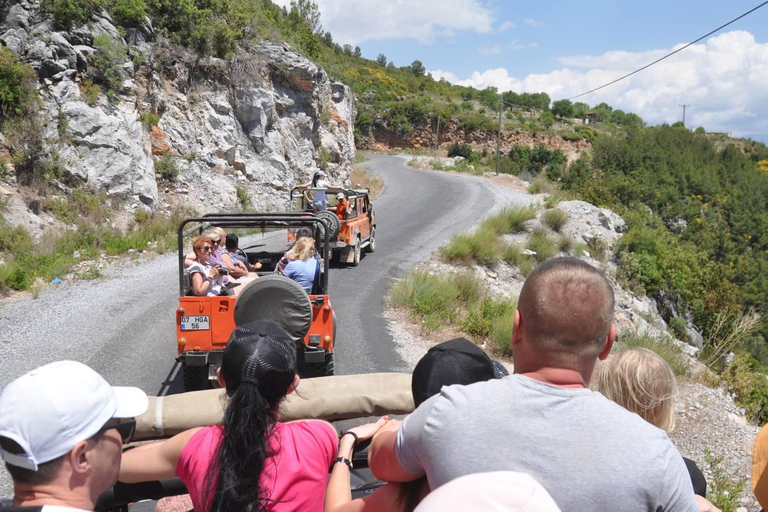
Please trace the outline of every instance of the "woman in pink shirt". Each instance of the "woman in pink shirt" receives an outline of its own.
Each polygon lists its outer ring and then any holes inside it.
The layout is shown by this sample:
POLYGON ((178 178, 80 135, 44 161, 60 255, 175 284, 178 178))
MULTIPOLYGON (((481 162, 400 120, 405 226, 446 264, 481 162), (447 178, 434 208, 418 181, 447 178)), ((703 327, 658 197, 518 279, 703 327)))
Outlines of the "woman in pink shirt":
POLYGON ((295 344, 288 335, 273 322, 262 321, 237 326, 224 352, 218 378, 228 398, 223 425, 188 430, 170 439, 141 446, 123 454, 119 481, 131 483, 179 477, 187 486, 196 512, 321 511, 330 466, 337 455, 337 434, 328 422, 310 420, 285 423, 277 421, 278 406, 282 399, 297 387, 295 344))

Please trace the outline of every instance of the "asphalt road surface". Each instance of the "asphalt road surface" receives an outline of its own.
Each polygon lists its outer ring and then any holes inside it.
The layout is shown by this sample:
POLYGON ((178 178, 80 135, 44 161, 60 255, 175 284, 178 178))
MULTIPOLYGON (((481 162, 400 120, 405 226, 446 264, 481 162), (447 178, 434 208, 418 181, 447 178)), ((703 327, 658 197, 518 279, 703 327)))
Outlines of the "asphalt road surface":
MULTIPOLYGON (((0 307, 0 387, 28 370, 55 360, 72 359, 87 364, 106 377, 113 385, 136 385, 152 396, 182 391, 180 371, 175 361, 175 311, 178 295, 177 259, 174 253, 147 259, 142 257, 111 266, 102 279, 50 286, 36 300, 29 297, 5 301, 0 307)), ((468 230, 489 212, 507 205, 527 203, 527 195, 507 189, 500 191, 481 178, 442 172, 414 171, 406 166, 406 160, 400 157, 374 156, 364 165, 384 180, 385 190, 374 202, 377 225, 377 252, 365 255, 358 268, 332 268, 330 272, 330 294, 338 319, 336 372, 342 374, 409 370, 397 354, 382 315, 389 283, 457 233, 468 230)), ((0 473, 0 497, 12 494, 6 473, 3 469, 0 473)))

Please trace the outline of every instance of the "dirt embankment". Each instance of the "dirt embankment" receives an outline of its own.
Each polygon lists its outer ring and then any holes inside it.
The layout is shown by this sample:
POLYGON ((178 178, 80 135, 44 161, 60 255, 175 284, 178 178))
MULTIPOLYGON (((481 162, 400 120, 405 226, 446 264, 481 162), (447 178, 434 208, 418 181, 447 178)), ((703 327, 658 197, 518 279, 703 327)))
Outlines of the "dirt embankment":
MULTIPOLYGON (((381 151, 396 149, 409 149, 434 148, 436 139, 435 126, 424 126, 416 129, 410 136, 402 137, 391 131, 378 127, 372 129, 369 136, 358 142, 358 149, 381 151)), ((559 136, 513 131, 502 131, 500 145, 503 152, 509 151, 513 146, 527 146, 532 147, 540 142, 550 149, 560 149, 567 153, 582 152, 590 148, 591 144, 584 140, 568 141, 559 136)), ((497 140, 497 131, 478 130, 467 131, 452 123, 440 125, 439 148, 443 149, 455 143, 468 144, 477 150, 484 147, 495 148, 497 140)))

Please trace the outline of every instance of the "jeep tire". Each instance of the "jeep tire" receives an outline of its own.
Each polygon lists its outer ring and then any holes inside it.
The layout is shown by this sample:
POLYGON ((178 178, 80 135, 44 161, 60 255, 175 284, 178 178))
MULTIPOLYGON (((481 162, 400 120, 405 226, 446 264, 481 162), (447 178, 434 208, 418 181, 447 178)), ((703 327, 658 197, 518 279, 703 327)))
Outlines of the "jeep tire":
POLYGON ((375 228, 374 226, 371 230, 370 238, 369 240, 369 244, 367 247, 367 253, 371 253, 375 252, 376 248, 375 232, 375 228))

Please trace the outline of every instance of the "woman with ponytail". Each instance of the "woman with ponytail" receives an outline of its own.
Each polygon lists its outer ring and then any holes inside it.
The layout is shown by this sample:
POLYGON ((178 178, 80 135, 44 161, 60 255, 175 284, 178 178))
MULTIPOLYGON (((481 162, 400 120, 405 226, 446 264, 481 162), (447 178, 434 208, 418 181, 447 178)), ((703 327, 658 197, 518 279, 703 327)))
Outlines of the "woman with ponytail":
POLYGON ((236 327, 225 350, 218 378, 226 393, 228 401, 222 426, 205 427, 188 430, 168 440, 141 446, 124 454, 118 480, 128 483, 165 479, 178 476, 187 486, 195 511, 202 512, 321 511, 329 468, 336 457, 337 439, 335 430, 329 423, 314 420, 283 423, 277 421, 278 406, 283 398, 297 387, 295 346, 288 334, 271 321, 260 321, 236 327))

